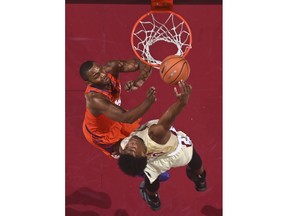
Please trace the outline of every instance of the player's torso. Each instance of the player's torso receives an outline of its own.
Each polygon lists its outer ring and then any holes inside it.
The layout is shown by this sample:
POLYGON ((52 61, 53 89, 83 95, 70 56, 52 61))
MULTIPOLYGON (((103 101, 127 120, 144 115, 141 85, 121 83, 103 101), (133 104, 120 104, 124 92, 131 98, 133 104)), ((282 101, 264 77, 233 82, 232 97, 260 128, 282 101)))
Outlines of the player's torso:
MULTIPOLYGON (((98 132, 102 132, 104 133, 109 132, 110 129, 111 131, 111 127, 117 127, 118 122, 112 120, 104 115, 101 114, 96 116, 89 110, 88 106, 86 106, 85 119, 85 123, 89 129, 92 133, 98 132)), ((120 106, 121 104, 121 100, 120 96, 121 90, 121 85, 118 79, 117 79, 110 74, 107 74, 111 81, 111 84, 112 88, 107 90, 105 89, 100 89, 91 85, 88 85, 86 89, 85 94, 89 94, 91 92, 99 93, 100 94, 105 98, 116 105, 120 106)))
POLYGON ((176 150, 179 143, 178 142, 177 136, 173 133, 171 133, 171 135, 167 143, 163 144, 159 144, 154 141, 149 137, 148 132, 150 126, 157 123, 159 121, 157 120, 151 120, 137 129, 133 134, 139 137, 143 140, 146 145, 147 149, 147 155, 149 160, 154 160, 152 159, 157 157, 157 158, 168 155, 176 150))
POLYGON ((121 100, 120 96, 121 92, 121 85, 119 80, 110 74, 108 72, 107 76, 110 78, 111 84, 111 88, 109 89, 101 89, 96 87, 92 85, 89 85, 86 87, 85 94, 90 94, 88 93, 93 92, 101 94, 107 98, 110 102, 115 104, 119 106, 121 105, 121 100))

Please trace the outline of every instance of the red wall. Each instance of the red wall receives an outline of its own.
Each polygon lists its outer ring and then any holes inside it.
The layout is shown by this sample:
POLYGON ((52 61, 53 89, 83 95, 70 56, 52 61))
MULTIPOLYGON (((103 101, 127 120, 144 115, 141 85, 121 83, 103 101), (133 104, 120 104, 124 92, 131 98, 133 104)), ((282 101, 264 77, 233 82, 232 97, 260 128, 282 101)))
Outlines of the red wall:
MULTIPOLYGON (((186 132, 191 138, 197 150, 202 157, 207 173, 208 190, 203 193, 196 192, 192 183, 185 177, 185 167, 171 170, 171 179, 161 185, 160 193, 162 204, 162 209, 156 213, 149 209, 140 197, 138 189, 141 178, 134 179, 123 174, 118 170, 116 162, 107 158, 85 141, 81 130, 85 107, 85 100, 83 94, 85 86, 79 75, 79 65, 86 60, 94 60, 101 64, 113 59, 127 59, 135 57, 130 44, 130 35, 133 25, 138 18, 150 9, 149 5, 66 4, 66 197, 67 216, 79 215, 124 216, 165 215, 197 216, 204 215, 211 216, 221 215, 222 209, 222 5, 174 5, 174 11, 183 16, 189 24, 193 33, 193 47, 186 59, 190 62, 191 72, 188 81, 193 88, 189 103, 185 109, 176 120, 175 127, 186 132)), ((127 93, 123 91, 122 98, 123 106, 128 109, 138 104, 140 99, 144 99, 146 90, 152 85, 156 87, 158 101, 154 105, 143 118, 144 121, 159 117, 175 99, 172 87, 163 83, 156 69, 154 69, 153 74, 141 89, 135 92, 127 93)), ((130 73, 121 75, 122 84, 131 79, 135 78, 136 74, 130 73)))

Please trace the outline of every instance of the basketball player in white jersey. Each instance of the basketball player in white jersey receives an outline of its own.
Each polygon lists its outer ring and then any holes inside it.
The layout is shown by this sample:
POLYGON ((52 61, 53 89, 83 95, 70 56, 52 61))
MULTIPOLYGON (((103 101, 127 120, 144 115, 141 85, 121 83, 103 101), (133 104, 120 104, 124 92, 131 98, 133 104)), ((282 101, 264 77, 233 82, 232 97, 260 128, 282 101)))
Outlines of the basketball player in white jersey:
POLYGON ((160 174, 174 167, 186 166, 186 173, 189 179, 195 183, 195 187, 197 191, 206 191, 206 173, 202 165, 202 160, 193 147, 192 141, 190 139, 184 132, 176 130, 172 125, 176 117, 183 109, 188 102, 189 97, 191 93, 192 87, 184 81, 180 81, 178 85, 181 91, 179 94, 175 86, 174 91, 178 101, 170 106, 167 111, 163 114, 159 120, 152 120, 141 126, 135 131, 131 133, 129 137, 123 139, 119 147, 120 155, 118 165, 123 172, 131 176, 137 176, 144 171, 145 175, 145 181, 140 183, 140 191, 143 198, 153 210, 158 210, 161 206, 158 190, 160 186, 159 178, 160 174))

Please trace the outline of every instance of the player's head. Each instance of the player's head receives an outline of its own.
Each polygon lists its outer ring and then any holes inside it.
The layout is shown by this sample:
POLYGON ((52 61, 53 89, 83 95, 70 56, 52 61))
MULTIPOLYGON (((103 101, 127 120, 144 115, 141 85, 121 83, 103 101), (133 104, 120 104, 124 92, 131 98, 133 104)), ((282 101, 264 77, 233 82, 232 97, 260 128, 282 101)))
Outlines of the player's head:
POLYGON ((121 150, 119 159, 118 160, 118 164, 121 170, 126 174, 132 176, 136 176, 142 174, 147 164, 147 159, 146 152, 147 154, 147 149, 142 139, 136 136, 132 136, 127 143, 123 149, 121 150))
POLYGON ((101 68, 96 62, 92 61, 85 61, 80 67, 80 75, 84 81, 88 84, 105 85, 110 82, 110 80, 105 72, 103 72, 101 68))

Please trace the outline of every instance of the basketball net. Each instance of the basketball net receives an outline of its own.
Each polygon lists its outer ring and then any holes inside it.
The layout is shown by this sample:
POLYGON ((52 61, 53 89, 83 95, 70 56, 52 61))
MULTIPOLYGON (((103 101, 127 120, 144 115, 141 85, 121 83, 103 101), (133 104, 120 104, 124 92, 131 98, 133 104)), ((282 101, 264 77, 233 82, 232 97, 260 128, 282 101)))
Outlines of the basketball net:
MULTIPOLYGON (((137 20, 132 30, 131 37, 131 42, 132 48, 134 52, 140 60, 158 69, 162 61, 162 59, 155 58, 151 50, 152 46, 158 42, 162 42, 172 44, 176 47, 176 53, 167 53, 166 56, 171 55, 178 55, 184 57, 188 54, 189 51, 192 47, 192 33, 188 24, 183 17, 176 13, 172 11, 173 7, 173 0, 151 0, 151 11, 145 14, 137 20)), ((166 52, 165 47, 161 48, 161 52, 166 52)))

